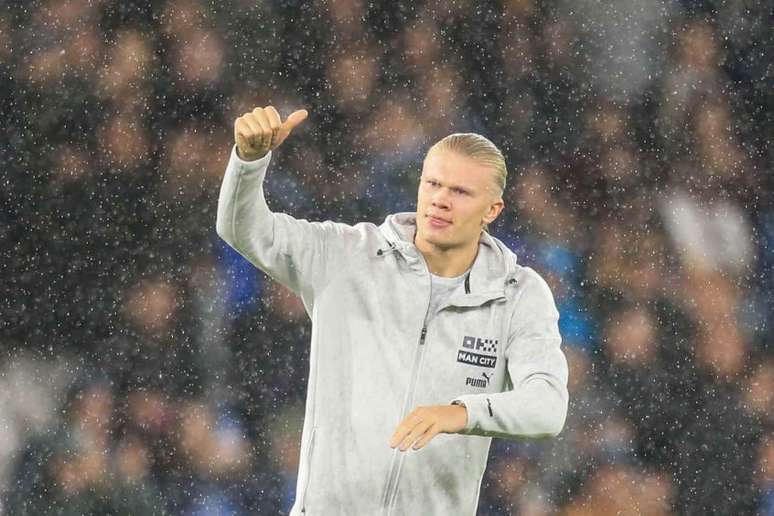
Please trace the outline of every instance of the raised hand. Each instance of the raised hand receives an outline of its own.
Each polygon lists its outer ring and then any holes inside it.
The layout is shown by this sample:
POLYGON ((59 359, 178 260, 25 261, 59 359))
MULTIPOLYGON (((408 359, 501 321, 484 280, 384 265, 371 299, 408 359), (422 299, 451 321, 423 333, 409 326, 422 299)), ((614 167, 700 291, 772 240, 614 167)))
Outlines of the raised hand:
POLYGON ((264 108, 257 107, 253 110, 236 119, 234 126, 235 141, 239 157, 244 160, 250 161, 262 158, 270 151, 281 145, 295 127, 299 125, 309 115, 306 110, 298 110, 294 112, 283 122, 277 110, 271 105, 264 108))

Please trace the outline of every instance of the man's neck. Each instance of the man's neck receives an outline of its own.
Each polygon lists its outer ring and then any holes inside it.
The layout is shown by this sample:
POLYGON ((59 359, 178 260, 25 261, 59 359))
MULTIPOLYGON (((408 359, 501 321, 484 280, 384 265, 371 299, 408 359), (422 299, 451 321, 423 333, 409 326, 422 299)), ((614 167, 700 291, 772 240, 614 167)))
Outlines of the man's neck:
POLYGON ((479 241, 472 242, 469 246, 457 248, 443 249, 416 238, 416 235, 413 242, 424 257, 430 272, 435 275, 445 277, 455 277, 461 275, 471 267, 478 253, 479 241))

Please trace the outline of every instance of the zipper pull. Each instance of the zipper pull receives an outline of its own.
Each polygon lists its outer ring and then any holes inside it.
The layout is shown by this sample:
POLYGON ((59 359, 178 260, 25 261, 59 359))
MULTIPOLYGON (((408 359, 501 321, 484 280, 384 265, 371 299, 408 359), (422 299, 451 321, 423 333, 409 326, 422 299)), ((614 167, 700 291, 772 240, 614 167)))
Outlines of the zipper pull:
POLYGON ((425 335, 426 337, 427 329, 424 325, 421 331, 420 341, 420 345, 423 345, 425 340, 425 335))

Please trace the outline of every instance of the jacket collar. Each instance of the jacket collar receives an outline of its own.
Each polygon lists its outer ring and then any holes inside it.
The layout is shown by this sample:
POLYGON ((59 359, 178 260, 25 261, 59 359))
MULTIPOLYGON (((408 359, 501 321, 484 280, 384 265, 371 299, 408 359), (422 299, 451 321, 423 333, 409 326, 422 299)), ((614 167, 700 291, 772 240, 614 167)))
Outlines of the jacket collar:
MULTIPOLYGON (((464 283, 464 296, 453 294, 452 303, 458 306, 473 306, 498 297, 504 297, 506 286, 515 284, 516 267, 517 263, 516 255, 499 240, 486 232, 482 232, 479 243, 479 250, 469 274, 464 283)), ((384 245, 377 250, 379 257, 395 251, 403 256, 410 267, 418 272, 428 273, 424 258, 413 242, 416 231, 416 214, 412 212, 403 212, 388 215, 379 228, 385 240, 384 245)))

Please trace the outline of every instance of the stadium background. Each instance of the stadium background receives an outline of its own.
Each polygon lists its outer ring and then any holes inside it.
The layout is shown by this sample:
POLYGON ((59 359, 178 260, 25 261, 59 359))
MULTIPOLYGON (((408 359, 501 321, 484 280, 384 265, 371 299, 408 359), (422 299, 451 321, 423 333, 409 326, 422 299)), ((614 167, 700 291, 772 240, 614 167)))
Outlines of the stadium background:
POLYGON ((772 189, 774 114, 774 11, 770 2, 719 1, 605 2, 585 0, 419 3, 205 1, 4 1, 0 16, 0 67, 3 117, 0 246, 0 511, 4 514, 277 514, 292 503, 306 377, 309 325, 300 303, 236 255, 215 234, 216 201, 231 144, 233 119, 255 105, 274 104, 284 115, 305 106, 311 118, 277 151, 267 183, 272 208, 306 218, 380 222, 387 212, 412 209, 423 150, 450 131, 480 131, 504 149, 510 170, 504 214, 492 230, 550 282, 557 301, 570 369, 571 403, 566 428, 553 442, 494 442, 480 501, 480 515, 774 514, 774 360, 772 353, 774 314, 774 199, 772 189))

